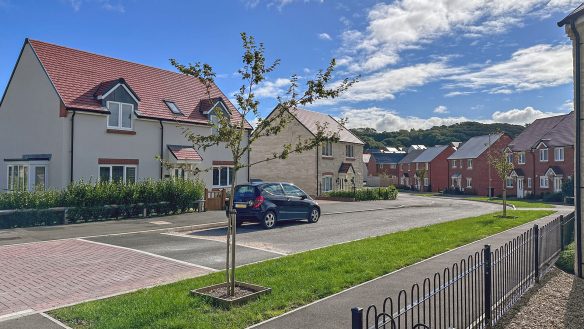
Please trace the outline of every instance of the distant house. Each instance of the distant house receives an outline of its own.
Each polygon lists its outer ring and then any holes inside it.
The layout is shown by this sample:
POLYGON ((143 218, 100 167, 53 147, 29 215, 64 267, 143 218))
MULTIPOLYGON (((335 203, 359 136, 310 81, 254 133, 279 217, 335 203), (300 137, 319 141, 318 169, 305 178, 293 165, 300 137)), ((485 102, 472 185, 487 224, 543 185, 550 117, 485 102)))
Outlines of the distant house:
POLYGON ((450 187, 464 192, 470 194, 476 194, 485 196, 492 195, 501 195, 504 187, 503 184, 492 167, 489 160, 489 155, 501 154, 512 140, 507 134, 500 133, 496 134, 478 136, 471 138, 460 146, 454 153, 447 158, 449 162, 448 171, 448 176, 450 179, 450 187))
POLYGON ((447 189, 449 185, 448 172, 448 162, 447 158, 455 152, 456 148, 451 144, 447 145, 441 145, 430 147, 426 149, 412 161, 415 171, 414 177, 417 190, 437 192, 447 189))
POLYGON ((399 181, 398 178, 399 171, 398 166, 399 161, 405 157, 406 153, 388 153, 377 152, 371 153, 371 157, 368 165, 369 177, 380 177, 378 178, 368 180, 370 186, 378 186, 397 185, 399 181), (374 184, 373 181, 379 181, 379 184, 374 184))
POLYGON ((365 181, 367 176, 369 176, 369 171, 368 167, 371 157, 371 153, 363 153, 363 157, 362 155, 363 161, 363 168, 362 172, 364 180, 365 181))
POLYGON ((522 198, 531 194, 540 195, 552 192, 560 192, 564 183, 574 175, 575 114, 575 112, 564 115, 551 117, 536 120, 531 124, 509 144, 507 152, 514 155, 509 159, 514 162, 515 169, 511 174, 506 186, 509 195, 513 195, 522 198))
MULTIPOLYGON (((303 140, 314 136, 318 130, 318 126, 326 125, 330 133, 339 133, 340 141, 335 143, 329 142, 322 145, 313 150, 298 154, 291 154, 286 160, 280 159, 260 163, 251 167, 251 178, 267 181, 285 181, 293 183, 311 195, 321 195, 327 192, 341 190, 350 191, 353 187, 360 188, 363 184, 363 142, 337 121, 329 115, 303 109, 298 109, 287 114, 292 116, 292 121, 278 135, 262 137, 255 142, 251 152, 251 163, 255 163, 265 159, 279 150, 285 144, 298 142, 299 138, 303 140)), ((276 108, 268 117, 277 111, 281 111, 281 108, 276 108)))
MULTIPOLYGON (((134 182, 143 179, 160 179, 173 176, 187 178, 191 175, 184 167, 198 168, 202 172, 198 177, 210 188, 228 187, 233 179, 233 160, 230 151, 221 146, 195 150, 182 133, 183 128, 202 135, 213 133, 211 124, 218 110, 231 118, 232 122, 240 122, 241 116, 229 99, 215 84, 210 85, 211 102, 202 82, 195 78, 174 72, 38 41, 26 39, 0 104, 0 190, 31 190, 49 188, 60 189, 77 180, 134 182), (183 168, 167 169, 156 157, 175 163, 183 168)), ((238 173, 238 182, 248 182, 247 171, 243 170, 238 173)), ((251 126, 245 121, 245 127, 251 131, 251 126)))
POLYGON ((418 156, 424 152, 425 148, 414 148, 410 147, 407 154, 399 161, 398 165, 398 169, 399 185, 407 188, 416 189, 416 181, 415 177, 416 173, 415 165, 413 162, 418 156))

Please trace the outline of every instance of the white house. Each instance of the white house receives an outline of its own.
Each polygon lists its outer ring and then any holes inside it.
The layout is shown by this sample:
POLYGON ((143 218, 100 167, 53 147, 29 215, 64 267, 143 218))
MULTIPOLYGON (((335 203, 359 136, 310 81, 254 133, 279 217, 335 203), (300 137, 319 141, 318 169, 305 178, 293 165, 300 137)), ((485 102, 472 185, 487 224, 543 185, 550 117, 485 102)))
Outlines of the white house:
MULTIPOLYGON (((211 86, 211 98, 207 95, 205 87, 198 79, 178 73, 33 40, 26 39, 0 103, 0 190, 51 188, 59 189, 76 180, 120 180, 128 182, 149 178, 158 179, 170 176, 189 177, 189 172, 182 169, 167 170, 157 158, 205 170, 198 175, 210 189, 228 186, 231 182, 233 160, 230 151, 221 146, 201 150, 193 148, 183 134, 183 128, 201 135, 213 133, 211 123, 217 110, 230 116, 233 123, 240 123, 240 114, 215 84, 211 86)), ((248 171, 241 170, 238 179, 239 183, 248 181, 248 171)), ((251 132, 251 126, 245 121, 246 128, 251 132)))

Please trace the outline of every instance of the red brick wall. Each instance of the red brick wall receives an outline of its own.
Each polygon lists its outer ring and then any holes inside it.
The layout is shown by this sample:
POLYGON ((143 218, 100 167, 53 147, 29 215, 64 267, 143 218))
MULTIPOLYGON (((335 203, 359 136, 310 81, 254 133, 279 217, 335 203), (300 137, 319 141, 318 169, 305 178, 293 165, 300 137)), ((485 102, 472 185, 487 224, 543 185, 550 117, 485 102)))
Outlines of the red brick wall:
POLYGON ((451 145, 443 151, 430 163, 428 177, 430 178, 431 190, 433 192, 437 192, 441 191, 445 189, 450 185, 449 181, 448 168, 449 164, 447 158, 455 152, 455 150, 451 145))
POLYGON ((367 162, 368 176, 377 176, 376 161, 374 157, 370 155, 370 159, 368 163, 367 162))

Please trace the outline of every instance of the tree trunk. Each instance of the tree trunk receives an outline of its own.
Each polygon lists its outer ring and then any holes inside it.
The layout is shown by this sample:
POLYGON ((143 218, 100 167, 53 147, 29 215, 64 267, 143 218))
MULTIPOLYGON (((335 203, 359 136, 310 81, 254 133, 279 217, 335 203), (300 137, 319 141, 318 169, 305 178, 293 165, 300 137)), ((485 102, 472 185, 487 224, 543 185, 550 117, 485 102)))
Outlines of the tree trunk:
POLYGON ((226 282, 229 283, 228 288, 229 296, 235 296, 235 250, 236 226, 236 211, 234 214, 234 191, 236 183, 237 177, 238 167, 238 163, 235 163, 233 173, 234 176, 232 180, 231 187, 229 205, 229 215, 227 237, 227 246, 226 269, 226 275, 227 277, 226 282))
POLYGON ((507 203, 506 196, 506 188, 504 188, 503 191, 503 217, 504 217, 508 216, 506 214, 507 203))

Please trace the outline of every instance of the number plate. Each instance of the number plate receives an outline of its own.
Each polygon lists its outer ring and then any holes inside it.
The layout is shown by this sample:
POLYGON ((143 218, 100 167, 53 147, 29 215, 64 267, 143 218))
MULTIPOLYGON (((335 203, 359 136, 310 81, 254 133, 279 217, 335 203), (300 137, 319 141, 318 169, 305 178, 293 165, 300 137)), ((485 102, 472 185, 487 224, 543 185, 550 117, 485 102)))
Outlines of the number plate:
POLYGON ((235 208, 247 208, 247 204, 245 203, 236 203, 235 206, 235 208))

